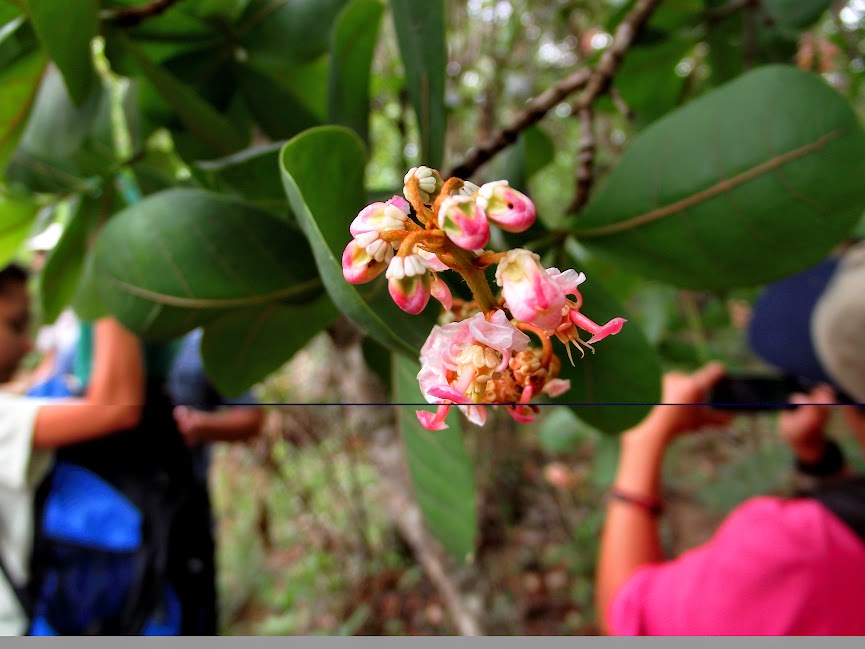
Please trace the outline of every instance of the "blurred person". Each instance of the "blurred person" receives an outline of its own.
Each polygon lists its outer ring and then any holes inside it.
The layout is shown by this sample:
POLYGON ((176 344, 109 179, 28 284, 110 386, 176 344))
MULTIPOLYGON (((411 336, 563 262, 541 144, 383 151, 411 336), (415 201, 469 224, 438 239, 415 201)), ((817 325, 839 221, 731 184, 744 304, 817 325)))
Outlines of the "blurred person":
MULTIPOLYGON (((30 556, 33 539, 35 490, 52 466, 54 449, 98 438, 135 426, 141 418, 143 398, 142 362, 138 339, 112 319, 103 319, 96 323, 93 378, 87 392, 80 398, 47 401, 0 392, 0 546, 0 635, 15 635, 25 633, 28 622, 22 599, 30 573, 30 556)), ((7 383, 13 376, 22 360, 34 347, 29 331, 30 301, 27 289, 28 272, 11 263, 0 271, 0 383, 7 383)))
MULTIPOLYGON (((219 392, 207 376, 201 354, 202 329, 196 329, 183 338, 170 369, 168 379, 168 390, 174 407, 173 415, 179 431, 192 454, 194 474, 208 522, 208 531, 215 554, 215 522, 209 490, 209 474, 212 461, 212 443, 217 442, 243 442, 259 434, 263 423, 263 410, 249 391, 235 398, 229 398, 219 392)), ((212 592, 214 627, 218 629, 215 555, 210 562, 213 567, 207 588, 212 592)))
POLYGON ((791 498, 757 497, 744 502, 726 518, 708 542, 670 561, 663 557, 657 522, 661 511, 661 468, 666 449, 678 435, 729 422, 730 414, 705 405, 707 392, 725 373, 721 364, 711 364, 691 375, 671 373, 664 377, 662 402, 641 423, 623 434, 618 468, 607 507, 596 578, 596 598, 601 630, 612 635, 865 635, 861 604, 865 599, 865 477, 853 475, 838 444, 823 432, 831 412, 842 410, 848 428, 865 448, 865 413, 853 406, 836 406, 836 391, 844 391, 862 405, 865 393, 865 244, 857 244, 843 254, 769 288, 756 304, 749 335, 753 351, 782 370, 817 383, 809 393, 791 395, 797 407, 779 415, 780 434, 793 450, 799 489, 791 498))

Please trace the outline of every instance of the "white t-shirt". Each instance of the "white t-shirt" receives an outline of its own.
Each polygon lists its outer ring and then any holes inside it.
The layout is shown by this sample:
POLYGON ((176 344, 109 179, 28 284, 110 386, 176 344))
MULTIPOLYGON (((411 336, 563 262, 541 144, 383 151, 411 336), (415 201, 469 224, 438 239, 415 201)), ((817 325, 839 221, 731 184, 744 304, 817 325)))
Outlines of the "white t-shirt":
MULTIPOLYGON (((0 550, 7 568, 18 583, 23 584, 29 578, 29 564, 33 538, 33 500, 35 490, 50 467, 53 456, 52 452, 32 451, 32 441, 35 419, 38 408, 45 405, 44 401, 0 392, 0 550)), ((4 576, 0 573, 0 635, 20 635, 26 632, 27 619, 19 604, 15 594, 4 576)))

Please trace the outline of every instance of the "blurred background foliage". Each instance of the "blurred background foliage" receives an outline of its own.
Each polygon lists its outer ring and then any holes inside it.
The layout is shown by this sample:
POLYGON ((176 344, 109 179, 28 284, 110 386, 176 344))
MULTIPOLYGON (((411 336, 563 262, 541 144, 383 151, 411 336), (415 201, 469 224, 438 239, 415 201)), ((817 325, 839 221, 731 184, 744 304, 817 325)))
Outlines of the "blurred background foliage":
MULTIPOLYGON (((146 338, 166 340, 203 326, 205 366, 216 385, 233 395, 254 385, 264 402, 323 405, 273 408, 267 434, 257 446, 221 452, 217 498, 222 516, 222 605, 227 631, 266 633, 453 633, 449 610, 395 527, 370 450, 375 425, 398 429, 414 491, 429 529, 448 552, 456 575, 471 573, 486 631, 505 633, 591 632, 591 578, 601 495, 615 467, 616 433, 639 420, 658 398, 661 371, 721 358, 732 369, 765 369, 748 353, 744 337, 750 305, 766 283, 810 266, 850 237, 865 236, 865 139, 860 124, 863 109, 865 2, 858 0, 470 0, 466 2, 383 0, 68 0, 0 0, 0 259, 28 259, 27 239, 57 223, 64 231, 36 282, 41 322, 50 323, 69 305, 84 320, 111 313, 146 338), (451 431, 435 437, 418 428, 411 407, 349 408, 356 401, 417 403, 414 358, 437 314, 432 306, 418 319, 395 310, 380 281, 358 290, 343 283, 335 262, 349 238, 347 225, 364 203, 400 192, 405 169, 419 164, 466 171, 475 183, 505 177, 538 205, 539 224, 519 235, 495 232, 491 248, 532 247, 547 264, 587 271, 585 312, 595 320, 625 314, 628 328, 565 373, 574 387, 555 404, 543 404, 537 424, 516 428, 498 417, 480 431, 451 415, 451 431), (549 101, 549 91, 585 72, 598 86, 584 80, 549 101), (489 161, 471 157, 489 149, 489 161)), ((668 467, 676 509, 670 523, 670 547, 684 547, 747 494, 782 488, 787 455, 771 436, 771 416, 742 418, 726 436, 686 440, 668 467)))

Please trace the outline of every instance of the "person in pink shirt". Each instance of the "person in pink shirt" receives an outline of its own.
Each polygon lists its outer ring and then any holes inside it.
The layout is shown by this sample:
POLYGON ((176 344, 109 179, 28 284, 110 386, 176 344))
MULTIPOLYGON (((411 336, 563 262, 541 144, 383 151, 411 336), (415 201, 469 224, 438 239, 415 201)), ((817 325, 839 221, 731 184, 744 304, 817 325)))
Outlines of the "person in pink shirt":
POLYGON ((708 542, 670 561, 663 556, 657 521, 661 510, 661 467, 665 451, 679 434, 728 423, 731 414, 704 405, 709 388, 724 374, 724 367, 715 362, 690 375, 673 373, 664 376, 662 405, 657 405, 641 423, 623 434, 618 470, 609 497, 596 577, 596 603, 602 632, 618 635, 865 635, 865 477, 852 475, 839 446, 823 433, 831 413, 842 410, 847 426, 865 448, 865 413, 853 406, 836 406, 836 390, 842 390, 862 405, 865 395, 865 243, 849 250, 807 314, 812 348, 833 385, 819 384, 808 394, 792 395, 798 407, 779 415, 779 431, 793 451, 802 489, 789 498, 755 497, 743 503, 728 516, 708 542))

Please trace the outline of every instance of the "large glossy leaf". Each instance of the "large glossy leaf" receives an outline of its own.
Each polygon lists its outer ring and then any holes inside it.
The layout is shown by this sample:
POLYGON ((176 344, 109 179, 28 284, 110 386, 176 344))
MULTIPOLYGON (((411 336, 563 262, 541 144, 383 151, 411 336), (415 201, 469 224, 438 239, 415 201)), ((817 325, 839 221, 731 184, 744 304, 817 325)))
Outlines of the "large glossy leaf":
POLYGON ((586 247, 643 276, 685 287, 719 289, 759 284, 788 275, 816 263, 850 232, 865 208, 865 185, 859 181, 865 174, 865 135, 849 104, 819 78, 788 66, 770 66, 756 69, 655 122, 636 139, 586 209, 575 221, 573 232, 586 247))
POLYGON ((25 200, 17 200, 4 197, 0 197, 0 268, 9 262, 16 254, 26 239, 32 227, 38 208, 35 203, 25 200))
POLYGON ((421 137, 421 159, 423 164, 440 169, 443 160, 446 122, 446 115, 444 98, 446 58, 444 4, 443 0, 430 0, 423 2, 412 0, 391 0, 390 4, 405 72, 406 84, 415 112, 421 137))
POLYGON ((200 180, 216 191, 227 191, 237 194, 247 201, 265 209, 288 212, 287 200, 282 184, 279 167, 279 155, 283 143, 278 143, 247 149, 224 158, 200 162, 195 165, 195 172, 200 180))
POLYGON ((313 302, 301 306, 276 303, 236 310, 218 318, 205 326, 202 342, 202 355, 207 373, 221 393, 230 396, 238 396, 284 364, 316 334, 326 327, 339 312, 326 294, 313 302))
POLYGON ((147 79, 163 99, 175 112, 177 117, 193 136, 214 154, 223 155, 232 153, 242 148, 246 142, 246 136, 236 128, 232 121, 194 93, 192 89, 153 61, 136 45, 124 35, 116 35, 114 41, 125 49, 147 79))
POLYGON ((369 104, 370 96, 370 70, 382 14, 384 9, 381 0, 353 0, 338 17, 332 34, 329 94, 329 122, 353 128, 364 141, 368 142, 369 104))
POLYGON ((52 323, 72 300, 77 290, 84 261, 86 257, 89 238, 96 225, 101 205, 98 200, 87 197, 82 199, 66 226, 57 244, 48 255, 44 267, 39 275, 42 319, 47 323, 52 323))
POLYGON ((103 229, 96 242, 96 276, 100 296, 106 307, 133 330, 152 338, 172 338, 207 322, 229 309, 262 305, 273 302, 304 303, 322 291, 307 243, 282 221, 268 213, 233 198, 199 190, 176 189, 155 194, 115 215, 103 229))
POLYGON ((327 52, 329 36, 334 20, 349 0, 252 0, 247 10, 240 28, 241 42, 252 57, 261 61, 269 61, 277 65, 283 64, 287 61, 298 62, 310 61, 327 52))
POLYGON ((410 316, 397 308, 389 297, 383 276, 364 286, 357 287, 344 280, 341 264, 342 252, 350 240, 349 225, 364 204, 363 174, 365 163, 364 145, 353 131, 340 127, 327 126, 309 130, 289 141, 283 148, 280 159, 283 183, 293 211, 313 249, 320 276, 337 307, 360 327, 388 348, 416 357, 431 327, 431 317, 435 306, 430 306, 424 312, 428 317, 410 316))
POLYGON ((115 156, 111 124, 111 101, 110 90, 100 82, 93 85, 85 100, 77 105, 73 102, 57 69, 50 66, 43 79, 20 142, 19 147, 8 167, 7 176, 10 182, 18 183, 33 192, 64 193, 88 190, 86 178, 103 173, 114 164, 115 156))
POLYGON ((38 51, 19 59, 4 69, 0 71, 0 173, 3 172, 17 145, 24 128, 29 110, 36 96, 40 80, 48 61, 43 52, 38 51))
POLYGON ((98 35, 98 0, 67 0, 59 10, 56 0, 27 0, 30 18, 41 44, 61 71, 65 84, 74 103, 80 105, 86 100, 97 80, 93 64, 91 41, 98 35))
POLYGON ((571 351, 575 364, 570 363, 565 351, 559 341, 554 341, 554 351, 562 362, 561 378, 570 379, 571 388, 554 402, 570 405, 580 419, 606 434, 618 434, 637 423, 646 415, 651 406, 660 400, 661 367, 659 358, 644 336, 639 322, 605 290, 590 268, 582 268, 589 278, 579 287, 584 299, 582 313, 601 325, 614 317, 624 317, 629 320, 620 333, 605 339, 595 345, 595 353, 586 352, 584 358, 575 350, 571 351))
POLYGON ((238 86, 251 113, 265 133, 273 139, 287 139, 307 129, 321 124, 323 120, 314 111, 307 96, 310 90, 302 87, 298 89, 288 84, 269 69, 250 61, 237 66, 238 74, 238 86))
POLYGON ((448 418, 449 429, 442 431, 427 431, 418 422, 413 404, 424 403, 416 377, 420 367, 417 362, 394 354, 394 392, 398 405, 398 420, 409 470, 416 498, 423 513, 426 527, 458 561, 469 560, 474 552, 478 530, 473 466, 466 452, 458 411, 454 407, 448 418))

